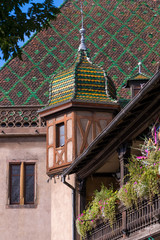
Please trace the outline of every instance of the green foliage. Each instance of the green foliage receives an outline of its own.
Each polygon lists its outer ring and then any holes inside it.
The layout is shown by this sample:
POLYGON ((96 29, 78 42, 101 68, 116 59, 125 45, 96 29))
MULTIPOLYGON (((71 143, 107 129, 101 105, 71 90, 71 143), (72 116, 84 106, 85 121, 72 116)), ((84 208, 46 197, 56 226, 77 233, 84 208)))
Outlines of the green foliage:
POLYGON ((98 191, 96 190, 94 194, 93 200, 90 202, 86 210, 77 218, 76 222, 77 232, 83 237, 85 237, 87 232, 91 231, 96 225, 96 221, 100 219, 104 221, 104 222, 108 220, 109 220, 110 225, 112 226, 115 219, 116 210, 117 206, 117 192, 114 192, 112 187, 108 189, 103 184, 100 191, 98 191))
POLYGON ((94 203, 89 204, 88 208, 85 210, 83 212, 77 219, 76 222, 77 232, 83 237, 85 237, 87 232, 91 231, 96 225, 96 221, 98 218, 98 216, 100 212, 98 207, 98 203, 97 205, 94 201, 94 203))
POLYGON ((118 191, 114 192, 112 187, 108 189, 103 184, 100 192, 95 192, 95 197, 96 203, 98 200, 98 204, 101 211, 101 215, 105 221, 108 220, 109 220, 110 225, 112 226, 115 219, 117 203, 117 192, 118 191), (97 196, 98 194, 98 198, 97 196))
POLYGON ((131 182, 127 182, 126 184, 122 186, 118 192, 118 194, 117 195, 120 200, 127 208, 131 207, 134 203, 137 203, 137 195, 135 189, 134 187, 133 189, 133 184, 131 182))
POLYGON ((155 195, 159 194, 159 183, 160 183, 159 179, 160 159, 160 151, 154 151, 152 150, 147 158, 138 159, 134 156, 133 155, 127 167, 129 172, 129 180, 126 184, 122 186, 118 193, 118 197, 123 203, 127 208, 132 206, 133 204, 137 205, 138 200, 141 200, 148 197, 151 202, 155 195))
POLYGON ((24 41, 24 36, 30 37, 32 32, 39 31, 43 28, 47 29, 50 26, 49 21, 55 19, 60 10, 53 5, 53 0, 46 0, 42 3, 36 3, 32 0, 10 0, 9 2, 5 0, 0 0, 0 14, 1 18, 0 25, 0 47, 2 51, 3 55, 3 59, 7 60, 11 55, 21 57, 22 52, 18 45, 18 41, 24 41), (29 8, 26 13, 21 9, 29 3, 29 8))

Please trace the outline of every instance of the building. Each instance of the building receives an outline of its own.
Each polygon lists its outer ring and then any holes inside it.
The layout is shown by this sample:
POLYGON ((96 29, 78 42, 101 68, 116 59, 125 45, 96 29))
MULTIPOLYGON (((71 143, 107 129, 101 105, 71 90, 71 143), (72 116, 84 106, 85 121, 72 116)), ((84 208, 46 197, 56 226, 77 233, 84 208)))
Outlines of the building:
MULTIPOLYGON (((50 177, 55 176, 56 185, 53 179, 47 183, 46 166, 46 129, 45 122, 39 119, 37 111, 48 104, 49 91, 49 84, 52 80, 53 75, 71 64, 75 58, 79 44, 80 14, 80 2, 67 0, 61 7, 61 12, 56 22, 51 23, 51 28, 34 35, 23 48, 23 63, 17 58, 9 60, 0 71, 1 87, 1 119, 0 123, 1 159, 2 167, 1 182, 3 191, 1 193, 1 224, 0 235, 2 239, 37 239, 62 239, 71 239, 74 235, 72 225, 72 207, 70 203, 72 199, 71 190, 60 182, 57 178, 64 168, 69 167, 72 161, 88 146, 92 146, 91 142, 97 135, 116 115, 120 109, 128 100, 131 92, 124 88, 127 79, 138 72, 137 62, 141 60, 144 73, 152 77, 156 70, 156 63, 159 59, 159 55, 158 2, 152 0, 131 2, 125 1, 96 1, 90 0, 84 2, 84 24, 87 31, 86 38, 90 56, 92 60, 106 69, 108 74, 112 79, 108 78, 108 83, 115 85, 117 102, 112 101, 116 98, 111 95, 112 108, 105 114, 109 107, 104 105, 102 109, 103 115, 99 113, 98 107, 94 106, 97 128, 89 113, 83 123, 79 125, 82 146, 74 137, 67 140, 69 150, 66 158, 58 152, 57 166, 54 170, 51 161, 48 166, 47 171, 50 177), (93 136, 85 134, 85 129, 88 133, 93 121, 93 136), (64 158, 66 162, 61 169, 58 165, 64 158), (72 148, 74 155, 69 154, 72 148), (31 179, 28 184, 27 178, 31 179), (71 142, 75 144, 74 148, 71 142)), ((69 114, 66 118, 70 129, 71 121, 76 122, 69 114)), ((78 113, 77 106, 73 105, 68 107, 78 113)), ((85 105, 80 107, 82 116, 85 107, 92 108, 85 105)), ((69 181, 70 185, 75 184, 75 178, 73 177, 69 181)), ((58 118, 59 132, 63 129, 58 118)), ((54 150, 49 147, 50 154, 54 150)), ((50 128, 56 126, 51 123, 50 128)), ((83 209, 85 204, 81 201, 83 209)), ((64 108, 59 111, 64 112, 64 108)), ((81 198, 85 197, 81 193, 81 198)))
MULTIPOLYGON (((78 188, 81 196, 82 193, 82 202, 85 195, 85 201, 92 190, 100 189, 99 183, 103 183, 108 186, 108 181, 114 183, 114 178, 116 179, 117 172, 120 171, 120 185, 118 188, 124 184, 124 177, 126 173, 126 169, 125 165, 132 154, 136 154, 138 153, 137 149, 142 141, 140 137, 145 131, 145 134, 149 133, 149 127, 154 125, 159 117, 160 110, 159 105, 160 75, 159 69, 155 74, 137 94, 127 106, 120 111, 112 121, 92 143, 83 154, 78 157, 62 174, 62 178, 65 178, 69 174, 76 174, 77 178, 83 185, 78 188), (81 194, 81 189, 83 190, 81 194)), ((160 203, 159 196, 150 203, 148 199, 139 203, 137 207, 126 208, 122 207, 118 209, 118 214, 112 229, 108 221, 104 224, 102 223, 95 228, 85 239, 121 239, 125 238, 130 240, 135 239, 160 239, 159 223, 160 203)))

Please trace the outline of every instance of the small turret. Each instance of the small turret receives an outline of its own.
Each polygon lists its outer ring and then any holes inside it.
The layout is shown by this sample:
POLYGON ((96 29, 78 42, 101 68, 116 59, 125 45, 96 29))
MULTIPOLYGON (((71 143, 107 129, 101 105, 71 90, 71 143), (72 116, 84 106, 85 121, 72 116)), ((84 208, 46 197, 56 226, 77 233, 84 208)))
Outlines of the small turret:
POLYGON ((81 39, 76 58, 72 65, 53 76, 50 89, 49 105, 44 109, 39 111, 41 117, 45 118, 47 125, 47 172, 48 176, 59 173, 65 168, 68 167, 77 156, 80 155, 95 138, 111 121, 115 115, 119 110, 119 105, 116 99, 116 89, 112 80, 102 68, 92 63, 89 57, 84 37, 85 31, 83 24, 83 15, 82 6, 81 4, 82 22, 82 26, 80 30, 81 39))
POLYGON ((126 88, 130 88, 131 94, 131 98, 133 98, 147 82, 150 78, 151 77, 141 72, 141 68, 142 64, 141 62, 138 63, 139 69, 138 73, 134 75, 128 79, 127 80, 125 87, 126 88))

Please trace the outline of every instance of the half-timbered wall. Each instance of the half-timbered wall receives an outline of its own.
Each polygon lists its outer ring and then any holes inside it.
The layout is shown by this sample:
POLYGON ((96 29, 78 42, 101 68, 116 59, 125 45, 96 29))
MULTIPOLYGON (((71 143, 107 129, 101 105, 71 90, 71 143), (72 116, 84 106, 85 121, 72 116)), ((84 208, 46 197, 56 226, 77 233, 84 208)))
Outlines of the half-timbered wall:
POLYGON ((84 150, 107 125, 111 121, 113 117, 113 113, 90 111, 75 111, 67 113, 47 121, 47 173, 68 166, 77 156, 81 154, 84 150), (56 127, 61 124, 64 124, 64 144, 57 147, 56 140, 57 142, 57 134, 56 127))
POLYGON ((74 133, 73 135, 74 121, 73 122, 74 117, 74 113, 68 113, 70 114, 65 114, 56 118, 47 121, 47 170, 56 169, 66 165, 70 164, 75 156, 73 149, 74 149, 73 144, 74 133), (56 126, 61 123, 64 124, 64 145, 62 146, 56 147, 56 126))
POLYGON ((102 131, 109 123, 112 119, 113 117, 112 113, 100 112, 91 112, 87 111, 83 112, 82 111, 78 111, 76 114, 77 132, 76 130, 77 144, 77 155, 81 154, 84 150, 95 138, 98 134, 102 132, 102 131))

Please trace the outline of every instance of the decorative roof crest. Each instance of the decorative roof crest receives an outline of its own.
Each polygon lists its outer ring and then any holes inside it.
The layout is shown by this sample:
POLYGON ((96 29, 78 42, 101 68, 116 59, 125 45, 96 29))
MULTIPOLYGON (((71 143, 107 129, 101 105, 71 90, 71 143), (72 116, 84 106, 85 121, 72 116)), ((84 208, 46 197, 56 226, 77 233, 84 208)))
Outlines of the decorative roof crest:
POLYGON ((85 30, 83 26, 83 5, 81 0, 81 12, 82 22, 82 26, 79 32, 80 32, 81 36, 81 43, 80 43, 78 51, 82 50, 86 51, 87 49, 86 45, 85 44, 85 39, 84 35, 86 31, 85 30))

